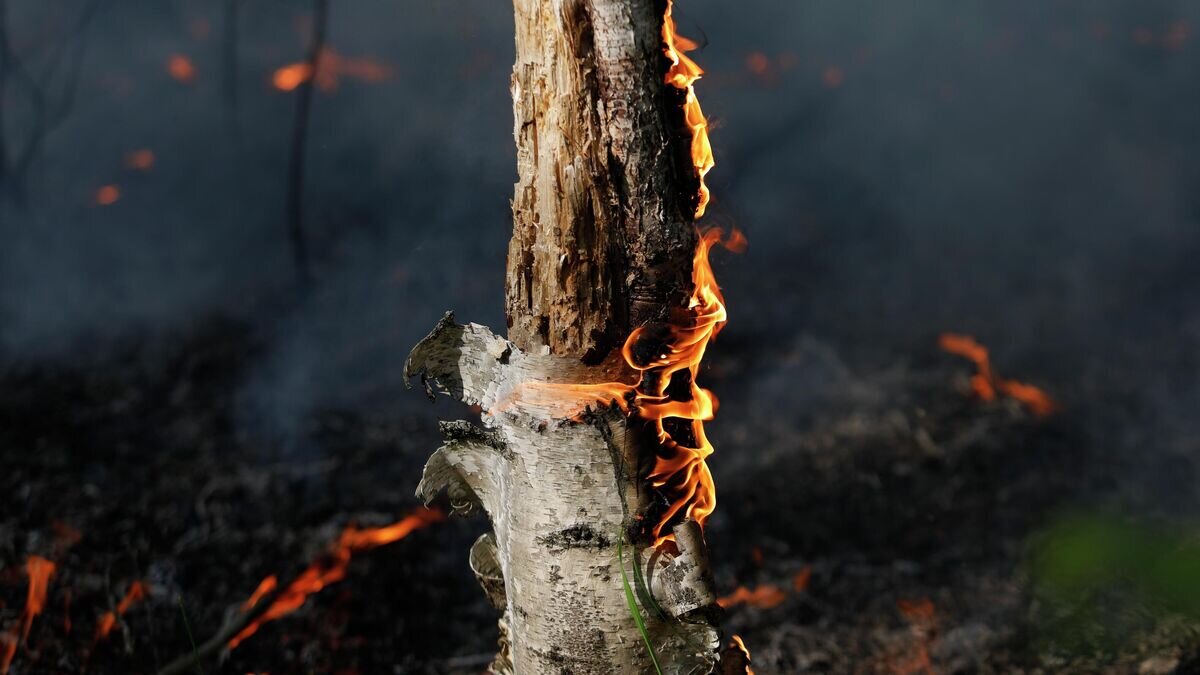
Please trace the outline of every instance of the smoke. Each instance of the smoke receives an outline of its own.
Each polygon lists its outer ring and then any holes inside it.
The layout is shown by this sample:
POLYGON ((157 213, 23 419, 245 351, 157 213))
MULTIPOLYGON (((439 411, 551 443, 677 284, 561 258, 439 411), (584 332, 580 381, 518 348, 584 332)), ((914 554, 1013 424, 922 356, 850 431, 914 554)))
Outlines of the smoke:
MULTIPOLYGON (((743 227, 752 244, 745 256, 716 258, 732 319, 721 345, 755 344, 758 368, 803 338, 838 345, 831 362, 855 364, 934 348, 934 335, 945 330, 976 333, 1011 374, 1046 384, 1070 405, 1114 396, 1123 387, 1136 389, 1150 438, 1165 443, 1194 431, 1187 411, 1199 400, 1193 355, 1200 338, 1197 207, 1192 189, 1200 173, 1194 76, 1200 63, 1200 7, 1182 0, 1143 0, 899 3, 881 0, 727 3, 691 0, 676 5, 680 32, 705 44, 694 56, 707 73, 696 87, 706 113, 715 118, 712 223, 743 227)), ((319 278, 311 295, 295 297, 283 216, 284 179, 294 95, 270 89, 271 71, 304 56, 307 2, 242 3, 236 116, 223 94, 220 3, 195 2, 106 4, 86 33, 87 51, 75 105, 34 166, 27 207, 0 206, 0 350, 10 359, 68 357, 74 345, 181 325, 210 312, 228 313, 254 325, 269 345, 244 394, 247 419, 273 433, 292 435, 306 412, 321 406, 414 401, 398 389, 403 356, 446 308, 466 319, 501 327, 501 289, 514 167, 507 81, 513 54, 510 7, 485 0, 446 3, 340 2, 332 7, 329 42, 339 53, 388 63, 393 77, 375 85, 343 78, 335 92, 316 94, 308 166, 306 222, 319 278), (164 63, 175 52, 192 59, 199 75, 190 86, 171 80, 164 63), (153 148, 159 161, 148 174, 122 168, 125 152, 153 148), (122 199, 108 208, 91 203, 96 188, 119 183, 122 199)), ((14 47, 41 73, 78 10, 75 2, 12 1, 14 47)), ((770 385, 746 405, 801 406, 809 395, 770 385)), ((10 138, 21 121, 8 117, 10 138)))

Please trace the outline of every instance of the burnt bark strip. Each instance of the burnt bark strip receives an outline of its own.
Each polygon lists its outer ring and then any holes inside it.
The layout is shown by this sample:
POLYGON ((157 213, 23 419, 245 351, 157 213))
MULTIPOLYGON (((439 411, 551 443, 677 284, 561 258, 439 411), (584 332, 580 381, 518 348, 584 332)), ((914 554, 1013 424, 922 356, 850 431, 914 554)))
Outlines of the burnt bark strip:
POLYGON ((523 349, 582 358, 597 364, 637 326, 663 319, 668 309, 686 300, 695 241, 691 215, 697 182, 687 157, 678 152, 680 115, 674 101, 677 93, 662 82, 665 69, 661 36, 663 7, 653 0, 514 0, 517 55, 512 81, 519 178, 513 195, 514 232, 509 246, 506 303, 510 339, 523 349))

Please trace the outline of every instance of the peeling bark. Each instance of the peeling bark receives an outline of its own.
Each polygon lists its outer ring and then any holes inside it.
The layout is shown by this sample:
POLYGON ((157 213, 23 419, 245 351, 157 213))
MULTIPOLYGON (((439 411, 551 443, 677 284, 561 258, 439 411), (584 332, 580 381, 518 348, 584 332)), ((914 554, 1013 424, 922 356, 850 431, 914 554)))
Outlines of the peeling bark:
POLYGON ((675 544, 654 549, 652 531, 664 502, 647 484, 660 443, 649 425, 589 390, 557 385, 636 384, 640 375, 627 366, 618 348, 634 329, 664 323, 688 302, 697 243, 694 225, 699 179, 689 154, 691 139, 682 111, 684 93, 664 83, 669 60, 663 55, 663 0, 514 0, 517 58, 511 81, 519 179, 512 199, 514 229, 508 252, 505 305, 509 340, 475 324, 457 325, 450 313, 415 347, 405 368, 408 378, 420 376, 430 397, 439 392, 482 409, 481 427, 462 421, 441 424, 445 442, 429 460, 416 493, 427 502, 445 490, 455 512, 485 511, 494 529, 471 547, 470 564, 493 606, 502 609, 500 651, 490 669, 497 673, 654 673, 651 656, 628 604, 623 576, 636 586, 637 608, 664 673, 710 673, 718 657, 717 607, 703 537, 696 522, 685 521, 674 528, 675 544))
POLYGON ((694 523, 686 522, 676 529, 679 553, 671 554, 635 546, 646 538, 636 525, 651 501, 639 476, 639 463, 646 450, 636 423, 612 407, 591 411, 578 419, 560 419, 537 402, 527 406, 518 393, 528 381, 579 383, 608 381, 610 368, 586 366, 576 359, 528 354, 478 324, 456 325, 449 314, 411 353, 405 374, 422 379, 429 393, 439 392, 483 408, 482 427, 463 421, 442 423, 445 444, 430 458, 416 494, 427 502, 445 490, 456 513, 469 513, 480 506, 489 516, 494 531, 477 541, 471 552, 472 567, 493 604, 504 608, 502 646, 493 671, 528 673, 559 672, 582 673, 653 672, 650 656, 629 613, 622 581, 617 542, 624 541, 626 570, 631 579, 636 563, 664 616, 645 610, 647 627, 665 673, 707 673, 712 669, 719 637, 711 622, 715 604, 703 541, 694 523))

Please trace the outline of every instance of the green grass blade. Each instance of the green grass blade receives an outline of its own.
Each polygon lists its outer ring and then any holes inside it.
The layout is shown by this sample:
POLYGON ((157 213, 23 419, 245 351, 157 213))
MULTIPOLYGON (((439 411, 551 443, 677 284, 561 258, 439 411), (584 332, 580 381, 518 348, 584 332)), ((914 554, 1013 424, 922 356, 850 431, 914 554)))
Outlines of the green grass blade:
POLYGON ((633 547, 633 560, 634 582, 636 587, 637 595, 642 605, 649 608, 659 620, 666 622, 667 618, 664 611, 654 598, 647 585, 642 570, 636 547, 633 547))
POLYGON ((656 675, 664 675, 659 664, 647 630, 627 575, 623 555, 624 532, 618 539, 618 556, 624 593, 628 609, 641 635, 655 669, 656 675))
POLYGON ((200 662, 200 658, 196 644, 191 629, 190 624, 181 595, 177 599, 186 632, 192 647, 194 661, 196 672, 200 675, 204 675, 200 662))

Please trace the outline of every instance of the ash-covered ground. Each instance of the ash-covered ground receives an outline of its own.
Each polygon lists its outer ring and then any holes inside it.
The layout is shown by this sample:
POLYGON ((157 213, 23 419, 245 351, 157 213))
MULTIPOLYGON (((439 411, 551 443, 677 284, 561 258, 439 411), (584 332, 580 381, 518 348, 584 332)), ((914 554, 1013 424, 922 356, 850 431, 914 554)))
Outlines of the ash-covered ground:
MULTIPOLYGON (((719 504, 707 530, 722 593, 757 592, 758 603, 730 606, 726 628, 745 637, 759 673, 1200 673, 1200 548, 1196 543, 1200 441, 1199 115, 1200 7, 1182 0, 930 3, 726 3, 678 0, 679 31, 700 40, 698 95, 714 122, 711 224, 744 229, 750 250, 714 261, 732 315, 701 375, 723 404, 709 428, 719 504), (972 363, 937 348, 945 331, 972 334, 989 347, 997 374, 1044 388, 1060 409, 1042 418, 1008 397, 982 402, 971 390, 972 363)), ((152 673, 215 633, 267 574, 293 579, 349 524, 385 525, 410 512, 422 462, 437 444, 435 420, 468 414, 402 387, 403 356, 445 310, 498 329, 514 161, 507 84, 512 55, 510 7, 485 0, 419 4, 372 0, 332 4, 328 39, 342 71, 314 96, 304 204, 315 283, 297 292, 283 213, 294 93, 272 87, 274 69, 302 60, 311 18, 308 1, 128 3, 8 0, 6 75, 0 97, 0 537, 0 633, 20 626, 31 554, 56 562, 46 601, 10 673, 152 673), (98 642, 95 626, 137 580, 149 589, 98 642)), ((494 646, 494 619, 466 564, 466 551, 485 523, 452 519, 351 559, 346 576, 203 672, 479 673, 494 646)))

